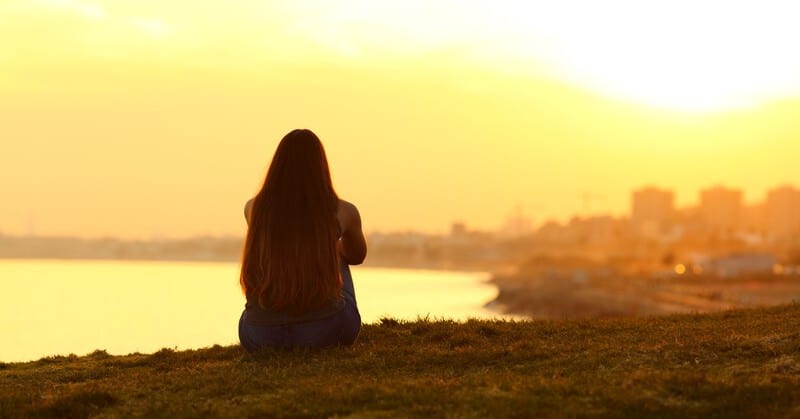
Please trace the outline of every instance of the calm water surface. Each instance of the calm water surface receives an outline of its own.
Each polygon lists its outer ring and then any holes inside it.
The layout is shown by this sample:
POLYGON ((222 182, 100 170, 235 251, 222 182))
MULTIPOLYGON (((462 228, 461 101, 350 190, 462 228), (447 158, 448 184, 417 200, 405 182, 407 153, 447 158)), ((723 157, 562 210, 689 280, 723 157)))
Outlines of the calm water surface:
MULTIPOLYGON (((0 361, 13 362, 38 359, 44 356, 87 353, 103 348, 112 354, 149 353, 165 347, 185 349, 238 343, 237 323, 245 302, 238 285, 238 265, 233 263, 118 262, 114 261, 0 261, 0 361)), ((414 319, 418 316, 444 317, 458 320, 499 316, 481 306, 496 296, 497 288, 487 283, 485 274, 352 267, 358 303, 364 323, 373 323, 386 316, 402 319, 414 319)))

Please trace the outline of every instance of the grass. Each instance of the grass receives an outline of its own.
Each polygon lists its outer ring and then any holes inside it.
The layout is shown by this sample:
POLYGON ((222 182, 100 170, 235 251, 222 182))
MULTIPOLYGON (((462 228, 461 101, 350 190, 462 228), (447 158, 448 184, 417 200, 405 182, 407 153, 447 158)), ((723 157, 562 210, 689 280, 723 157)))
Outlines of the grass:
POLYGON ((800 303, 776 307, 700 314, 620 320, 545 321, 526 322, 472 321, 464 323, 424 320, 407 323, 385 318, 380 324, 365 326, 357 343, 351 348, 267 350, 252 356, 235 346, 176 352, 167 348, 150 355, 111 356, 101 350, 86 356, 51 357, 28 363, 0 364, 0 417, 352 417, 560 417, 565 416, 668 417, 800 417, 800 303))

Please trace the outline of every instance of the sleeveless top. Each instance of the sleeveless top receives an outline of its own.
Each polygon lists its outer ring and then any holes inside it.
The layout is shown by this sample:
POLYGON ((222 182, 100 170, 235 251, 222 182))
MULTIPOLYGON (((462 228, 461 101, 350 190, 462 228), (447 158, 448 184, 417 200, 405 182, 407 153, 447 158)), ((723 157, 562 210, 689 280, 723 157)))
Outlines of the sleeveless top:
MULTIPOLYGON (((259 325, 274 326, 301 323, 309 322, 331 317, 337 314, 344 308, 345 304, 344 297, 340 294, 332 298, 330 302, 318 309, 309 312, 298 314, 291 314, 286 312, 267 310, 259 305, 257 296, 252 296, 248 294, 245 309, 247 322, 253 324, 259 325)), ((337 221, 338 235, 340 238, 342 230, 337 221)), ((346 262, 340 258, 340 265, 346 262)))

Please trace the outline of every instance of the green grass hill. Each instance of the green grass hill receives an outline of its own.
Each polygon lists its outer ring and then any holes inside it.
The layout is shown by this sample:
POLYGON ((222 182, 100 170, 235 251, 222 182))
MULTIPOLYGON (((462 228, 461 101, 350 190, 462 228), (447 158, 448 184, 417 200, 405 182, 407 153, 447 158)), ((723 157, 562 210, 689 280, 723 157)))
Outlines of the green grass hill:
POLYGON ((112 356, 101 350, 86 356, 51 357, 28 363, 0 364, 0 417, 443 417, 568 417, 583 416, 622 417, 800 417, 800 304, 712 313, 618 320, 538 321, 529 322, 420 320, 409 323, 386 319, 379 324, 365 326, 357 343, 350 348, 269 350, 251 356, 237 346, 185 351, 164 350, 148 355, 112 356))

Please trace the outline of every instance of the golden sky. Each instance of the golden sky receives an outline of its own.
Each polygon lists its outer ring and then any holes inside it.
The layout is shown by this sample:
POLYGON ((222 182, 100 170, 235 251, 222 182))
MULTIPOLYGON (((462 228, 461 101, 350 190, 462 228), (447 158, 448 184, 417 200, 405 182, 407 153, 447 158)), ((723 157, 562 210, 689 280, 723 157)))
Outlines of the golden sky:
POLYGON ((316 131, 326 145, 338 192, 360 208, 367 231, 407 230, 444 231, 455 219, 477 228, 496 228, 518 207, 537 222, 584 212, 583 194, 592 193, 591 213, 626 214, 631 189, 652 184, 677 190, 679 205, 694 203, 699 189, 719 183, 743 188, 749 202, 762 199, 767 189, 787 183, 800 184, 796 162, 800 153, 800 56, 796 52, 800 6, 792 1, 547 1, 364 1, 2 0, 0 10, 0 233, 17 234, 141 237, 243 234, 242 205, 259 187, 276 144, 287 131, 302 126, 316 131))

